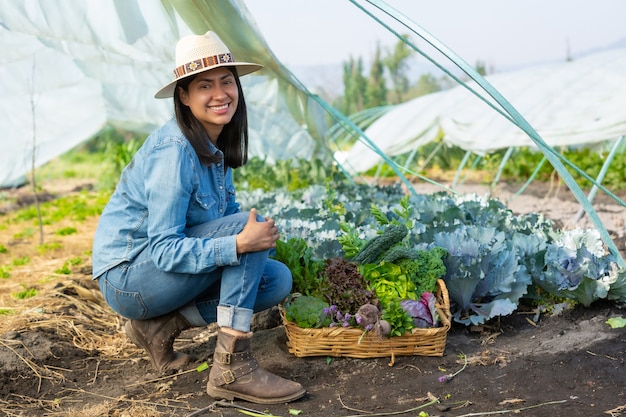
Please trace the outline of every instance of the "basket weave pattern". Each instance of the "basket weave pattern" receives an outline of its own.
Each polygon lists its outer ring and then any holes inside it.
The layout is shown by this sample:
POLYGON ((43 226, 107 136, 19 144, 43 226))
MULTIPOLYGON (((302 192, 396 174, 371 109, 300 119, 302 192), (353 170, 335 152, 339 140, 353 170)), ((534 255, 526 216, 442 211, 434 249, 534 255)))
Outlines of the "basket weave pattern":
POLYGON ((437 283, 436 298, 436 308, 442 325, 434 328, 415 328, 408 334, 386 338, 381 338, 370 333, 363 335, 363 329, 348 327, 300 328, 294 323, 287 320, 283 311, 281 311, 283 322, 288 340, 287 345, 290 353, 298 357, 319 356, 366 358, 420 355, 422 356, 443 356, 448 331, 451 327, 451 318, 449 296, 444 281, 440 279, 437 283))

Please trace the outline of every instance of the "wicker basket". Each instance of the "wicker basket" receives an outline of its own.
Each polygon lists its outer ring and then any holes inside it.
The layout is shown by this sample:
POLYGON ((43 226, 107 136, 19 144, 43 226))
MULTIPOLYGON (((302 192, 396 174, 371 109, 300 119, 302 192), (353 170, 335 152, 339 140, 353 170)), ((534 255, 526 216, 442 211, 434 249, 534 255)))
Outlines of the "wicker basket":
POLYGON ((298 357, 319 356, 366 358, 404 356, 420 355, 425 356, 443 356, 447 334, 451 326, 451 316, 448 291, 443 280, 437 281, 436 306, 442 326, 433 328, 416 328, 409 334, 387 338, 381 338, 372 334, 363 335, 363 330, 351 327, 300 328, 294 323, 287 320, 283 310, 281 310, 283 322, 288 340, 287 344, 290 353, 298 357))

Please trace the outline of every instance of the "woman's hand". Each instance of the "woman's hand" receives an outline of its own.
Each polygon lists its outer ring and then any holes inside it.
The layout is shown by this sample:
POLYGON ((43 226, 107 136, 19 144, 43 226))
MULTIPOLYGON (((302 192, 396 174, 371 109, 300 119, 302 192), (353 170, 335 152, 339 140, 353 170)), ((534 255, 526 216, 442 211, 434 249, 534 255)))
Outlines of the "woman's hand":
POLYGON ((276 247, 276 241, 279 237, 278 230, 274 222, 271 218, 266 218, 266 222, 257 222, 257 211, 254 207, 250 212, 249 218, 247 223, 243 230, 236 236, 237 254, 265 250, 276 247))

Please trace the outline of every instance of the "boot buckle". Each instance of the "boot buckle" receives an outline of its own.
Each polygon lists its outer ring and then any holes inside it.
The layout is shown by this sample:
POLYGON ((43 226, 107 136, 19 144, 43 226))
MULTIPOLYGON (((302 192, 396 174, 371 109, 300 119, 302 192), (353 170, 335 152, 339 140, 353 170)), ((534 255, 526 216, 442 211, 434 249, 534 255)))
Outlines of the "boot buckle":
POLYGON ((234 374, 231 370, 227 370, 222 373, 222 378, 225 384, 230 384, 234 382, 235 382, 236 378, 234 374))
POLYGON ((215 352, 217 357, 217 358, 221 364, 230 365, 231 363, 231 353, 229 352, 215 352))

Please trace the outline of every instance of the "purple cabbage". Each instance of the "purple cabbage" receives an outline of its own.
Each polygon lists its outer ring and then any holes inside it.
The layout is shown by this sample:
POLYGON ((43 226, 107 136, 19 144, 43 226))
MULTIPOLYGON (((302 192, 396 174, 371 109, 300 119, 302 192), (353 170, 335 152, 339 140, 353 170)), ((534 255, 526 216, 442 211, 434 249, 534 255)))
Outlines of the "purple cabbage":
POLYGON ((413 318, 413 321, 416 328, 425 328, 434 327, 437 325, 438 317, 436 309, 436 299, 433 293, 429 292, 424 292, 419 300, 402 300, 401 305, 408 315, 413 318))

